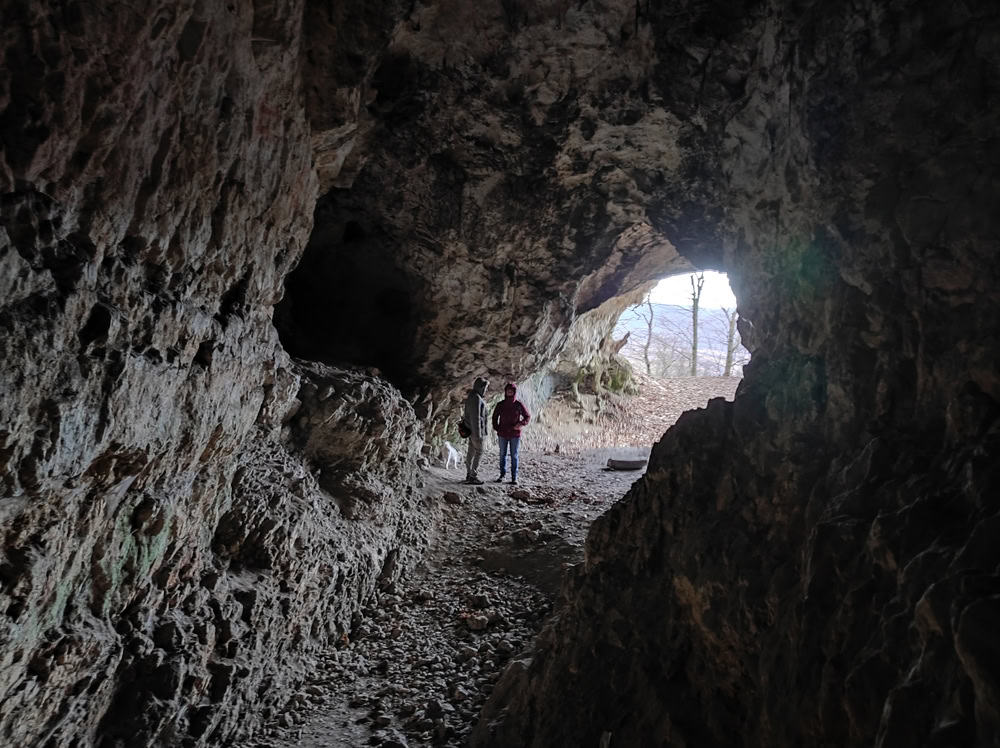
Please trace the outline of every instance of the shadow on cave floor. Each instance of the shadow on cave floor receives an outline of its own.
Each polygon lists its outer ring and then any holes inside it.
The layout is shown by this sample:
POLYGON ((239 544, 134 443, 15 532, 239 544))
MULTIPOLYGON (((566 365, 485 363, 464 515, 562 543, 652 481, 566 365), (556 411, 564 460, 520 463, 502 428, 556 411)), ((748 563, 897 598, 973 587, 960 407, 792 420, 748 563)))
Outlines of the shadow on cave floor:
MULTIPOLYGON (((627 492, 643 471, 608 471, 606 459, 647 457, 650 447, 613 447, 624 432, 594 434, 594 424, 562 423, 550 413, 547 424, 540 424, 535 439, 522 446, 519 487, 488 482, 481 486, 463 485, 464 468, 429 467, 425 473, 425 495, 443 507, 443 524, 428 558, 404 580, 369 600, 349 639, 320 659, 324 664, 291 700, 288 709, 251 745, 260 748, 318 748, 330 746, 462 746, 501 673, 526 653, 554 603, 566 566, 582 562, 584 537, 593 520, 627 492), (565 441, 558 454, 544 448, 554 431, 565 441), (576 448, 574 439, 587 430, 592 448, 576 448)), ((732 396, 737 380, 705 382, 690 381, 670 387, 662 382, 642 385, 639 397, 621 400, 597 426, 626 422, 637 428, 665 430, 686 409, 705 405, 709 396, 732 396)), ((488 443, 480 474, 487 479, 495 477, 496 439, 488 443)))

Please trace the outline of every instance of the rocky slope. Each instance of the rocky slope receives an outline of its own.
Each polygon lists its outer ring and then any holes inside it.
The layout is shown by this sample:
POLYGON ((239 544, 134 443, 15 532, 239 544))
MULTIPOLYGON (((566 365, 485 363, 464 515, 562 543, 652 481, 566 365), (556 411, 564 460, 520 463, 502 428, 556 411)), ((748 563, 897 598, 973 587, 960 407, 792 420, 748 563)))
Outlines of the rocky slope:
POLYGON ((700 407, 717 396, 732 401, 741 380, 727 377, 685 377, 656 379, 634 371, 629 393, 625 395, 605 392, 602 397, 582 391, 577 399, 570 391, 559 391, 550 398, 530 430, 522 437, 536 449, 558 453, 571 453, 586 449, 611 448, 627 445, 652 445, 675 423, 683 412, 700 407))
POLYGON ((672 2, 503 0, 499 2, 222 4, 141 2, 125 5, 37 2, 4 9, 0 82, 0 506, 0 736, 17 745, 209 744, 237 739, 286 698, 312 651, 339 633, 367 597, 415 560, 434 518, 415 502, 421 436, 437 434, 471 377, 538 377, 565 349, 571 366, 605 346, 606 310, 659 274, 695 266, 728 270, 753 358, 736 402, 681 421, 658 448, 646 480, 593 529, 587 557, 531 668, 497 695, 477 740, 498 745, 624 743, 893 745, 995 743, 1000 730, 990 636, 996 619, 997 289, 998 11, 981 3, 672 2))

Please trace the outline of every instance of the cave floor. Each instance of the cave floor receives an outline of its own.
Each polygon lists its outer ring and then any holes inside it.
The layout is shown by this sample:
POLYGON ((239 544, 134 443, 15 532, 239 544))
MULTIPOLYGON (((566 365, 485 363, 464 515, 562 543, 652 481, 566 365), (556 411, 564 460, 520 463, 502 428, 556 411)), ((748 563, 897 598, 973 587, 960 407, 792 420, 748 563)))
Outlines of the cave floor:
MULTIPOLYGON (((604 471, 608 457, 640 457, 649 449, 594 450, 573 454, 537 454, 522 448, 520 486, 488 482, 481 486, 463 485, 464 470, 430 467, 426 472, 426 495, 441 503, 444 520, 436 543, 422 564, 393 589, 383 591, 365 607, 365 617, 341 646, 324 654, 324 668, 314 674, 263 736, 250 743, 261 748, 352 746, 461 746, 500 674, 512 660, 522 658, 553 604, 565 565, 581 562, 583 541, 590 521, 626 492, 642 471, 604 471)), ((480 468, 484 479, 497 476, 480 468)))
POLYGON ((496 474, 497 449, 495 438, 487 447, 479 474, 487 481, 483 486, 463 485, 464 469, 426 468, 424 496, 442 509, 442 526, 425 560, 394 588, 380 592, 364 609, 364 617, 340 646, 325 653, 318 669, 264 734, 249 743, 260 748, 328 748, 332 746, 463 746, 498 678, 511 663, 530 656, 530 645, 553 607, 565 567, 583 560, 583 542, 592 520, 625 494, 642 471, 605 471, 608 457, 627 459, 647 456, 649 448, 613 448, 614 444, 651 444, 686 410, 703 406, 711 397, 733 398, 739 379, 708 377, 656 380, 637 375, 638 396, 609 398, 599 413, 566 397, 556 398, 531 427, 533 438, 522 443, 519 487, 489 482, 496 474))

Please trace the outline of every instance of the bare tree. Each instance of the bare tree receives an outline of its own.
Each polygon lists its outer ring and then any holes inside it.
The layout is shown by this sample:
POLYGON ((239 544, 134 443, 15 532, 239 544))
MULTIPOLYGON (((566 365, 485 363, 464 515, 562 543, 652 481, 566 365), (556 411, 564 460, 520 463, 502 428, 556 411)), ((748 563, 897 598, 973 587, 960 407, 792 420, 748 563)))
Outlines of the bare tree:
POLYGON ((659 321, 656 317, 654 307, 648 295, 645 300, 629 308, 625 314, 635 316, 630 318, 642 320, 646 329, 645 341, 640 344, 637 338, 632 338, 630 344, 629 335, 621 340, 619 348, 625 347, 627 357, 630 356, 628 352, 634 350, 637 346, 641 345, 643 363, 648 376, 652 376, 652 366, 650 357, 651 349, 654 349, 656 338, 654 334, 654 327, 659 321))
POLYGON ((678 351, 678 338, 671 335, 656 337, 655 356, 656 365, 655 370, 657 377, 683 376, 689 367, 685 353, 678 351))
POLYGON ((726 357, 723 377, 731 377, 735 352, 737 347, 740 343, 736 336, 737 313, 735 309, 731 311, 724 307, 722 310, 728 321, 728 332, 726 348, 726 357))
POLYGON ((653 338, 654 314, 653 305, 648 295, 645 301, 647 309, 647 313, 643 313, 642 316, 645 320, 647 324, 647 336, 643 351, 645 365, 647 376, 651 376, 651 369, 649 355, 650 346, 653 338))
POLYGON ((704 274, 700 272, 697 276, 693 275, 690 278, 691 285, 692 315, 692 349, 690 374, 692 377, 697 376, 698 342, 698 316, 700 299, 704 282, 704 274))
POLYGON ((739 317, 735 310, 720 308, 705 308, 699 305, 699 334, 698 371, 700 376, 733 376, 745 362, 746 358, 740 353, 741 343, 735 324, 739 317))
POLYGON ((734 310, 704 307, 704 298, 696 278, 690 285, 689 297, 692 301, 685 305, 655 304, 649 298, 629 308, 622 317, 619 335, 630 329, 633 333, 628 342, 622 341, 622 355, 631 360, 636 370, 641 370, 653 377, 676 377, 693 376, 740 376, 741 367, 750 359, 741 344, 739 333, 734 324, 740 317, 734 310), (695 314, 697 319, 697 339, 693 323, 695 314))

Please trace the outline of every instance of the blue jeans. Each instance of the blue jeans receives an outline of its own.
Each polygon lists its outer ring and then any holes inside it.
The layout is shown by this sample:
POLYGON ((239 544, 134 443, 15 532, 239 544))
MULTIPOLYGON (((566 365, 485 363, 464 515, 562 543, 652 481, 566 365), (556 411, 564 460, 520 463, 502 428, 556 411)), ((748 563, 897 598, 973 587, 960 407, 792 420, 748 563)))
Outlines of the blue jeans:
POLYGON ((508 446, 510 450, 511 474, 512 480, 516 480, 518 471, 518 463, 519 437, 509 439, 498 435, 500 451, 500 475, 502 479, 506 472, 506 461, 508 446))

